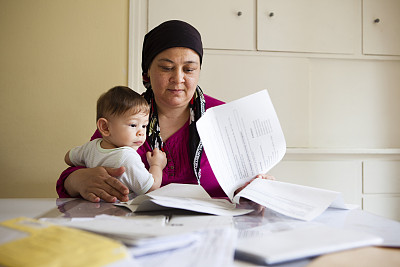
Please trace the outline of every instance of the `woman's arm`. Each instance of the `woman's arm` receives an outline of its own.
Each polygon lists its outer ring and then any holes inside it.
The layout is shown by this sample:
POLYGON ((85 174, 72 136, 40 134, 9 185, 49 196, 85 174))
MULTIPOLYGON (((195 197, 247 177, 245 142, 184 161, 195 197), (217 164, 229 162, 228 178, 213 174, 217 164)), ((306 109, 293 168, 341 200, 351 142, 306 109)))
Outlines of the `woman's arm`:
POLYGON ((125 171, 125 167, 117 168, 111 168, 97 167, 95 168, 81 168, 75 170, 68 175, 68 179, 64 179, 64 186, 65 193, 71 197, 81 197, 92 202, 98 202, 102 199, 107 202, 115 202, 117 199, 121 201, 128 201, 129 189, 121 183, 118 179, 114 178, 120 176, 125 171))
POLYGON ((65 163, 70 166, 75 166, 71 161, 69 156, 70 150, 66 153, 66 154, 64 158, 65 163))
POLYGON ((83 168, 85 168, 80 166, 78 167, 70 167, 63 171, 57 181, 56 186, 56 190, 60 198, 66 198, 77 197, 77 195, 74 196, 69 194, 64 185, 65 181, 69 176, 70 174, 79 169, 83 168))

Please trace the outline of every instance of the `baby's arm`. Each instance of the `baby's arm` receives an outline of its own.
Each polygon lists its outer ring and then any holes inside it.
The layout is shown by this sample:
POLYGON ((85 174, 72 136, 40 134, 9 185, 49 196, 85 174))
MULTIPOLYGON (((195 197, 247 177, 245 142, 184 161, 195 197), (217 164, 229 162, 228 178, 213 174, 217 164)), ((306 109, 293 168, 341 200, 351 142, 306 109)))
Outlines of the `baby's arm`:
POLYGON ((146 156, 148 162, 150 166, 149 171, 152 175, 154 179, 154 182, 152 186, 148 191, 149 192, 154 190, 160 188, 162 180, 163 170, 167 163, 167 160, 165 152, 163 152, 157 148, 156 148, 151 152, 147 152, 146 156))
POLYGON ((75 166, 71 161, 69 156, 70 150, 66 153, 66 154, 64 159, 66 164, 68 164, 70 166, 75 166))

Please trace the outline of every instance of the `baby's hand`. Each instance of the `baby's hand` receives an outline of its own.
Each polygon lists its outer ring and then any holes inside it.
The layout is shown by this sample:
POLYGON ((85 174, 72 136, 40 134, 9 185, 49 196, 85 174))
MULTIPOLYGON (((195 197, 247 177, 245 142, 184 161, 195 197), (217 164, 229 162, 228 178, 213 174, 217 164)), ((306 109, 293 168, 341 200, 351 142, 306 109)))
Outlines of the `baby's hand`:
POLYGON ((146 153, 146 155, 149 165, 152 166, 156 165, 162 168, 162 169, 166 166, 167 162, 166 153, 162 151, 157 148, 155 148, 152 152, 150 151, 146 153))

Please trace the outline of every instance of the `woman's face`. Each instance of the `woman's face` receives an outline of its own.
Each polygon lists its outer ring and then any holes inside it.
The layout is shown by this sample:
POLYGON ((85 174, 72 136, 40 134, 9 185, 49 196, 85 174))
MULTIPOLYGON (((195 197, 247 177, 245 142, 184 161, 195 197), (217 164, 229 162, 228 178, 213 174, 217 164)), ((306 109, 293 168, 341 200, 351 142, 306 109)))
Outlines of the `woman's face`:
POLYGON ((162 108, 166 108, 187 107, 189 102, 193 96, 200 77, 200 58, 198 54, 191 49, 180 47, 173 47, 165 50, 158 54, 153 60, 149 69, 148 74, 154 94, 157 105, 162 108))

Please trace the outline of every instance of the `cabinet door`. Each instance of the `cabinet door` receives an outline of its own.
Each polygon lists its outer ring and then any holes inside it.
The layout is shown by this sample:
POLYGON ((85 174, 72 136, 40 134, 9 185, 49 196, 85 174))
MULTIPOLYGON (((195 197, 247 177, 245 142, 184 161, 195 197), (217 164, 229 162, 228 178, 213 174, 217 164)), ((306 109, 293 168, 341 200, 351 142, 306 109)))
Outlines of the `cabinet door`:
POLYGON ((353 0, 258 0, 257 11, 257 49, 271 51, 309 52, 324 53, 332 53, 353 54, 355 49, 356 27, 360 25, 357 22, 358 15, 357 6, 357 2, 353 0))
POLYGON ((389 55, 400 55, 400 1, 396 0, 363 0, 363 53, 366 54, 389 55))
POLYGON ((177 19, 185 21, 191 24, 198 29, 202 36, 204 48, 222 49, 255 50, 255 1, 243 0, 204 0, 200 1, 196 0, 167 0, 149 0, 149 5, 148 24, 149 30, 153 28, 166 20, 177 19))
POLYGON ((400 161, 396 160, 391 161, 377 160, 368 160, 363 163, 363 171, 364 185, 363 190, 364 194, 400 194, 400 161))
POLYGON ((363 164, 364 187, 363 188, 364 193, 363 200, 363 209, 365 210, 391 219, 400 220, 400 161, 396 160, 391 161, 387 160, 366 160, 363 164))

